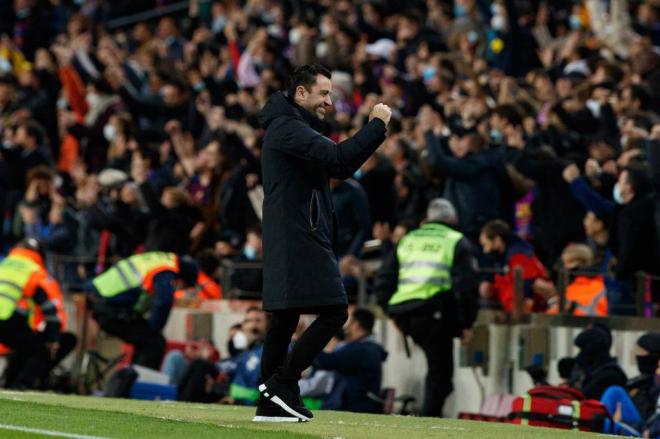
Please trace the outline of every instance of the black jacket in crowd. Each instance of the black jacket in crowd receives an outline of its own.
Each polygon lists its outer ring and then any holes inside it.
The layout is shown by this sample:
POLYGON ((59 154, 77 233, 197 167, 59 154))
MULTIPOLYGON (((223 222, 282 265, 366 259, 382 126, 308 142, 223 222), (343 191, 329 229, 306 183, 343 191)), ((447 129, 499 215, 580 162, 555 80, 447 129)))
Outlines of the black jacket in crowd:
POLYGON ((320 133, 320 121, 313 115, 294 103, 280 91, 271 96, 260 114, 260 122, 266 130, 262 155, 262 164, 264 195, 263 218, 264 270, 263 308, 268 311, 285 309, 347 304, 347 299, 338 268, 336 258, 337 224, 329 186, 329 178, 348 179, 378 147, 385 139, 385 124, 379 119, 372 120, 351 138, 337 145, 320 133))
POLYGON ((369 206, 365 193, 358 183, 352 180, 348 180, 341 183, 332 190, 332 197, 338 222, 338 230, 337 255, 340 257, 350 254, 360 258, 363 243, 368 239, 371 234, 371 224, 369 206))

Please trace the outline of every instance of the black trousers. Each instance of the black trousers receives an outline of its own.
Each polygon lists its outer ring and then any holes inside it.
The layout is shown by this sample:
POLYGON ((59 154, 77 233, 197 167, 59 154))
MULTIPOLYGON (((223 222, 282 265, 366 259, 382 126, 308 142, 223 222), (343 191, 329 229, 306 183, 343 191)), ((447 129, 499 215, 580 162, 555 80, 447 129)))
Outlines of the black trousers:
MULTIPOLYGON (((59 343, 59 347, 54 357, 49 356, 48 360, 41 371, 40 384, 40 389, 45 389, 46 382, 49 374, 75 347, 77 342, 77 338, 74 334, 67 332, 63 332, 60 336, 59 343)), ((9 357, 8 366, 5 375, 6 383, 8 387, 16 386, 17 378, 25 366, 26 358, 13 352, 9 357)), ((42 333, 36 333, 37 339, 45 346, 48 342, 42 333)))
POLYGON ((284 382, 296 385, 303 371, 310 366, 318 353, 322 351, 329 341, 345 323, 348 317, 346 305, 306 308, 296 308, 272 312, 270 324, 265 340, 262 357, 260 382, 263 383, 276 374, 284 382), (289 353, 288 349, 292 338, 302 314, 318 314, 317 318, 301 335, 289 353))
POLYGON ((166 345, 166 341, 160 331, 151 328, 148 323, 142 316, 127 308, 109 306, 102 303, 93 304, 93 316, 101 328, 107 333, 120 339, 134 347, 134 353, 132 363, 157 370, 159 369, 163 358, 166 345))
POLYGON ((421 347, 426 356, 428 369, 425 384, 424 402, 422 409, 422 416, 442 417, 444 402, 453 390, 453 335, 455 331, 455 325, 447 323, 438 309, 428 307, 424 307, 408 313, 395 316, 395 320, 404 334, 411 336, 414 342, 421 347))
POLYGON ((0 321, 0 343, 4 344, 13 350, 12 357, 21 363, 22 367, 14 372, 7 383, 7 387, 22 389, 31 389, 36 388, 39 379, 43 377, 48 365, 50 359, 49 354, 44 343, 38 336, 29 326, 24 315, 15 313, 7 320, 0 321))

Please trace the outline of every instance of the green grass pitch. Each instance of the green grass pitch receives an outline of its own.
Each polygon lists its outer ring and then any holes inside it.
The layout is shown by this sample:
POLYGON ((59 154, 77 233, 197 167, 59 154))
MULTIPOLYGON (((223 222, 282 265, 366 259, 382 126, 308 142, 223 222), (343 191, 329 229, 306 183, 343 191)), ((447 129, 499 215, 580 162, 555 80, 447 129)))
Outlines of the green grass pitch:
POLYGON ((398 438, 412 439, 425 438, 502 438, 507 439, 530 438, 562 438, 586 434, 570 431, 447 419, 353 414, 344 412, 318 411, 311 423, 297 424, 255 424, 251 422, 255 409, 247 407, 140 401, 18 392, 0 392, 0 438, 14 438, 59 437, 79 439, 118 438, 173 438, 177 439, 220 438, 226 439, 281 438, 301 439, 306 438, 350 439, 375 438, 381 439, 398 438))

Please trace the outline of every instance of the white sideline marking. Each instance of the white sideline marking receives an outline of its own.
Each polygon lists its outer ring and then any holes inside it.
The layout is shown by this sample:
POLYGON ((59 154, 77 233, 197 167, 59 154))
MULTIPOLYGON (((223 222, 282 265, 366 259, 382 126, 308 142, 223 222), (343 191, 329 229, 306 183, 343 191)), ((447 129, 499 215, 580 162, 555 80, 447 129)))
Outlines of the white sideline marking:
POLYGON ((30 433, 40 434, 48 436, 63 437, 71 439, 107 439, 107 438, 96 436, 82 435, 56 431, 52 430, 39 429, 29 428, 21 426, 4 424, 0 424, 0 429, 30 433))

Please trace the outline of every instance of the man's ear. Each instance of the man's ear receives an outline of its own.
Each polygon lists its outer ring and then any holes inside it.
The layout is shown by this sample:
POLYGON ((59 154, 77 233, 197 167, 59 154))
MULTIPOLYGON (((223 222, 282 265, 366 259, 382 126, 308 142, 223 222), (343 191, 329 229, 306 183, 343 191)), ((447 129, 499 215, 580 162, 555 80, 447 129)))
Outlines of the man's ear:
POLYGON ((304 86, 302 85, 300 85, 296 87, 296 96, 300 96, 299 97, 304 99, 306 95, 308 92, 304 86))

